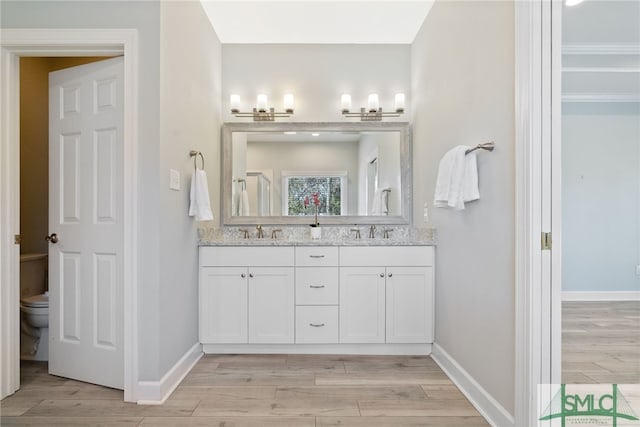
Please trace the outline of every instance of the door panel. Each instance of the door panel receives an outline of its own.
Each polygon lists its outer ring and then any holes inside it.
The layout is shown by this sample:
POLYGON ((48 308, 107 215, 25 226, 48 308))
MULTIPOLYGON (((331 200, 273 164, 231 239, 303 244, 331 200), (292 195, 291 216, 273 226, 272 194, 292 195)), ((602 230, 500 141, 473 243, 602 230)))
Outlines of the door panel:
POLYGON ((290 267, 265 267, 257 268, 249 268, 249 343, 265 343, 290 344, 294 343, 294 318, 295 314, 294 295, 294 269, 290 267))
POLYGON ((386 271, 384 267, 342 267, 340 271, 340 343, 385 343, 385 281, 386 271))
POLYGON ((123 58, 119 57, 50 73, 49 80, 50 106, 49 201, 49 233, 57 233, 59 241, 49 245, 50 273, 50 339, 49 370, 52 374, 121 389, 124 383, 123 326, 123 224, 123 58))

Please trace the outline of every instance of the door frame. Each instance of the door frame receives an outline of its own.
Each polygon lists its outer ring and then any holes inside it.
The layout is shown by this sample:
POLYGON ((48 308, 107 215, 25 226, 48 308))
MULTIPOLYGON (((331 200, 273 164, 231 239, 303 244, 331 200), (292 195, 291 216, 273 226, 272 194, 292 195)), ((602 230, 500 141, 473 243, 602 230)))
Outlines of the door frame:
POLYGON ((515 404, 514 425, 538 425, 538 384, 561 383, 561 340, 560 286, 561 282, 561 237, 560 232, 561 204, 560 183, 561 161, 561 20, 562 0, 529 0, 515 2, 515 30, 516 154, 515 158, 516 208, 515 344, 515 404), (551 232, 553 236, 553 250, 541 250, 541 232, 551 232))
POLYGON ((14 242, 14 236, 20 233, 20 172, 19 168, 20 150, 19 125, 20 121, 19 60, 21 56, 101 56, 124 55, 124 99, 123 158, 124 170, 123 215, 124 333, 124 401, 136 402, 138 369, 137 324, 137 204, 138 182, 137 173, 138 139, 138 102, 139 46, 137 29, 0 29, 0 82, 3 94, 0 104, 0 206, 0 295, 0 382, 0 399, 13 393, 20 387, 19 370, 20 365, 19 277, 19 245, 14 242))

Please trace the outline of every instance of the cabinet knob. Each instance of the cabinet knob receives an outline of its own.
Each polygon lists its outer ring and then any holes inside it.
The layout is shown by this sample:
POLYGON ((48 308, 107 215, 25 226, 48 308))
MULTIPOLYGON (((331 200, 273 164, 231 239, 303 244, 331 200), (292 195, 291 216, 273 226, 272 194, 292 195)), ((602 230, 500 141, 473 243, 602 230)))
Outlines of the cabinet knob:
POLYGON ((245 278, 246 276, 245 272, 244 274, 243 272, 241 275, 241 278, 245 278))
POLYGON ((318 324, 310 323, 309 325, 312 327, 322 327, 326 325, 324 323, 318 324))
POLYGON ((388 277, 391 278, 393 276, 392 273, 388 273, 388 277))
POLYGON ((380 273, 379 275, 382 279, 383 277, 384 279, 385 275, 384 273, 380 273))
POLYGON ((249 273, 249 277, 252 278, 254 277, 253 273, 249 273))

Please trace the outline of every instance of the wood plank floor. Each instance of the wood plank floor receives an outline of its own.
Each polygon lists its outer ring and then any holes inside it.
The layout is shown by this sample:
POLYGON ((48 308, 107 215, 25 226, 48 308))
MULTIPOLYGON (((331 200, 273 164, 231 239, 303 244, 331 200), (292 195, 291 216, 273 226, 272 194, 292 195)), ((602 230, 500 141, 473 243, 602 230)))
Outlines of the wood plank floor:
POLYGON ((562 302, 562 382, 569 384, 597 383, 640 384, 640 301, 626 301, 622 302, 562 302))
POLYGON ((351 426, 367 427, 394 426, 488 426, 486 422, 430 357, 398 356, 265 355, 209 355, 202 358, 163 406, 145 406, 123 403, 123 392, 48 375, 46 363, 26 362, 21 365, 22 389, 0 403, 0 425, 83 426, 192 426, 306 427, 351 426))

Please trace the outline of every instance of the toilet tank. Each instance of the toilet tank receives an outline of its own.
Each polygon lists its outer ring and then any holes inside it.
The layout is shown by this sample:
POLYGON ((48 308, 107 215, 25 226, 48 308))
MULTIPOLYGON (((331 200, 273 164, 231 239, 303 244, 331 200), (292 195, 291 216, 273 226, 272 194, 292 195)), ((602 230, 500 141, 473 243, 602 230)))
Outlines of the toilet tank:
POLYGON ((30 254, 20 254, 20 298, 41 294, 47 290, 48 256, 46 253, 34 253, 30 254))

